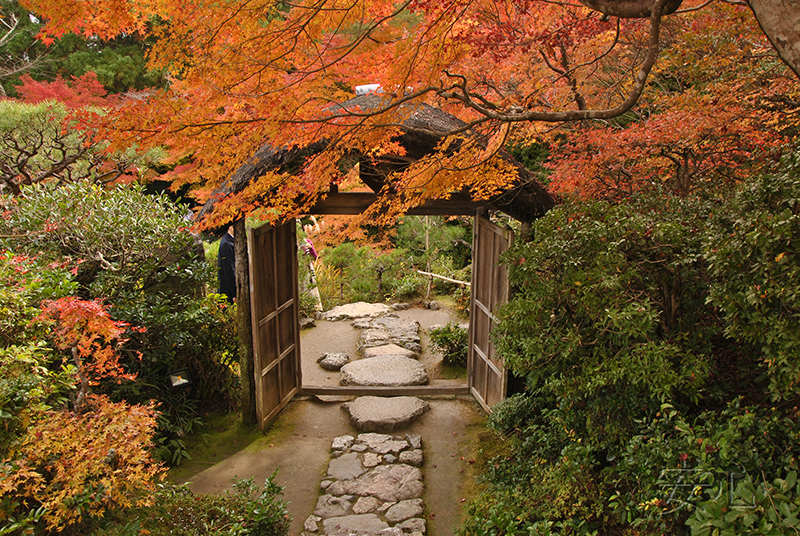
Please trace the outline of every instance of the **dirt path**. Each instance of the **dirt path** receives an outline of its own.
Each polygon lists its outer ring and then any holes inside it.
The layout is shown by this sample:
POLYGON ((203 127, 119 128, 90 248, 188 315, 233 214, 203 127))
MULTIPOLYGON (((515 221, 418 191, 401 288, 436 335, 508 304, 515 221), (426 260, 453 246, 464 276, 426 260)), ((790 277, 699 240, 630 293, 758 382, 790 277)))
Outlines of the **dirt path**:
MULTIPOLYGON (((232 456, 189 478, 191 490, 201 493, 215 493, 230 488, 232 479, 253 477, 260 483, 279 468, 278 481, 285 488, 284 492, 293 520, 290 534, 296 536, 302 532, 305 519, 313 512, 330 457, 330 446, 333 438, 346 434, 357 435, 339 401, 326 403, 312 397, 298 397, 284 410, 265 435, 232 456)), ((397 432, 418 434, 422 437, 425 460, 423 467, 425 490, 423 497, 429 536, 451 536, 459 522, 465 487, 470 484, 474 437, 482 431, 483 415, 478 405, 469 396, 453 397, 426 397, 432 409, 407 428, 397 432)), ((316 358, 324 352, 354 352, 358 331, 350 327, 348 322, 319 322, 318 327, 304 331, 301 337, 304 384, 338 385, 338 374, 324 371, 316 363, 316 358)), ((400 312, 401 319, 418 319, 423 328, 455 319, 448 312, 414 309, 400 312)), ((424 350, 422 359, 438 360, 424 350)), ((423 350, 427 343, 427 335, 423 335, 423 350)))

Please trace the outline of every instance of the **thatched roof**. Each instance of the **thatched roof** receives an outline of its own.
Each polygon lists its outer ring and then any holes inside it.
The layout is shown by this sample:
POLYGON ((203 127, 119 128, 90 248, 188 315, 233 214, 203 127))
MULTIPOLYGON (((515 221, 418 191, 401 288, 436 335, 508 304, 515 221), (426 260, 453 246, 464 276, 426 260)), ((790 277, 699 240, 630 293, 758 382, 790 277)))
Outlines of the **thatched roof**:
MULTIPOLYGON (((377 193, 383 184, 383 180, 389 172, 396 171, 409 163, 435 151, 440 140, 449 133, 466 126, 461 120, 435 107, 422 104, 416 106, 401 125, 401 134, 395 139, 405 150, 406 154, 395 162, 389 161, 378 169, 373 168, 367 159, 363 159, 360 166, 362 181, 377 193)), ((286 148, 276 148, 268 143, 264 145, 218 188, 212 194, 209 200, 198 213, 198 219, 202 219, 212 213, 217 202, 226 196, 240 192, 254 179, 270 171, 290 171, 298 167, 303 159, 323 151, 329 144, 328 140, 320 140, 307 146, 286 148)), ((555 204, 554 200, 537 181, 532 173, 508 154, 502 151, 501 155, 517 172, 517 179, 511 188, 487 202, 474 201, 475 208, 482 207, 499 210, 523 222, 529 222, 541 216, 555 204)), ((385 101, 380 95, 367 95, 354 98, 332 109, 333 114, 339 111, 366 111, 378 109, 385 101)), ((435 206, 434 201, 425 206, 435 206)), ((424 208, 416 212, 424 213, 424 208)))

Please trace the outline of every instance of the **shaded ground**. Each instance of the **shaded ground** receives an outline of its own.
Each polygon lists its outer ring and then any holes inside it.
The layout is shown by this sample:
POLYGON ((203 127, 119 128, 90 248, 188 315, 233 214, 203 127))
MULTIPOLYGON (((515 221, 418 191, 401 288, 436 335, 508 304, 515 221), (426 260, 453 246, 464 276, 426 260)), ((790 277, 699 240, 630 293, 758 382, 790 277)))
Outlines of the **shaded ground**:
MULTIPOLYGON (((191 461, 182 470, 170 473, 176 482, 191 482, 190 488, 197 493, 215 493, 230 488, 232 479, 254 477, 256 482, 261 483, 278 468, 278 483, 285 487, 284 493, 293 519, 290 535, 300 535, 304 520, 313 512, 319 493, 319 485, 327 470, 332 438, 345 434, 356 435, 357 431, 351 426, 347 413, 340 408, 341 402, 324 402, 312 397, 296 397, 280 415, 265 434, 243 434, 240 445, 234 445, 234 438, 225 438, 226 444, 208 456, 211 461, 219 461, 213 465, 191 461)), ((395 434, 416 433, 422 437, 425 462, 423 467, 425 490, 423 497, 428 525, 428 534, 434 536, 451 536, 459 522, 465 489, 470 484, 474 439, 483 429, 483 413, 470 396, 455 397, 427 397, 432 409, 406 429, 398 430, 395 434)), ((325 372, 316 363, 316 358, 324 352, 344 352, 356 357, 355 346, 359 331, 350 327, 349 322, 322 322, 317 327, 303 332, 301 338, 304 385, 338 385, 338 373, 325 372)), ((414 309, 397 313, 404 319, 416 318, 423 328, 456 319, 448 312, 414 309)), ((422 332, 423 353, 421 359, 431 375, 435 375, 440 357, 427 352, 428 337, 422 332)), ((434 383, 449 381, 435 378, 434 383)))

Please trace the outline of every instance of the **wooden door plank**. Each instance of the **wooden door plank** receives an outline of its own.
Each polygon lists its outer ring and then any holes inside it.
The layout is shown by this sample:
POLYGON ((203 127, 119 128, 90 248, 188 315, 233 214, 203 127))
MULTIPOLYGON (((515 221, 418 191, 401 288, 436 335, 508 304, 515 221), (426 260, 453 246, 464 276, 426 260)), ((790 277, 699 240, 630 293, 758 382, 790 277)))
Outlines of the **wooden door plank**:
POLYGON ((468 375, 470 391, 487 412, 505 396, 507 385, 507 373, 502 363, 496 357, 490 337, 491 329, 496 319, 493 311, 508 298, 508 282, 506 268, 499 264, 499 256, 508 249, 513 235, 507 230, 493 224, 479 214, 474 219, 474 249, 472 291, 470 312, 471 316, 468 352, 468 375))
POLYGON ((257 410, 260 427, 264 428, 288 403, 299 390, 301 385, 298 309, 297 267, 294 219, 277 226, 266 225, 247 232, 250 256, 251 294, 254 357, 259 380, 256 387, 257 410), (281 321, 281 316, 290 314, 290 321, 281 321), (286 328, 291 331, 288 342, 285 335, 286 328))

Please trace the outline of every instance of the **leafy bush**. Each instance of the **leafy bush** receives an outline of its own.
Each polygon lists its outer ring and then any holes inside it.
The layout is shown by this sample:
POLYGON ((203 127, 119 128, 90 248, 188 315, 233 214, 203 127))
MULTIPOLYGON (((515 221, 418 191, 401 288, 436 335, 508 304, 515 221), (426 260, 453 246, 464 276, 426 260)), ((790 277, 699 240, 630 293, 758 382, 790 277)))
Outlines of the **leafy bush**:
POLYGON ((64 404, 66 392, 73 387, 72 372, 68 367, 57 372, 50 371, 49 365, 53 358, 52 351, 42 343, 19 346, 11 346, 0 349, 0 425, 4 433, 0 436, 0 459, 4 458, 11 448, 25 432, 29 426, 54 406, 64 404))
POLYGON ((443 361, 446 365, 466 367, 467 363, 468 349, 468 331, 464 329, 454 322, 449 322, 444 326, 430 330, 430 337, 433 347, 443 355, 443 361))
POLYGON ((482 442, 481 491, 471 502, 461 534, 627 534, 648 535, 795 534, 799 527, 800 427, 797 423, 797 296, 800 292, 796 246, 800 184, 797 164, 791 161, 782 173, 752 181, 722 201, 645 195, 616 205, 605 203, 565 203, 534 224, 532 243, 515 245, 505 256, 515 293, 501 313, 492 337, 506 363, 528 381, 526 393, 509 398, 494 409, 489 422, 496 434, 482 442))
POLYGON ((403 298, 412 296, 418 291, 421 280, 409 262, 406 254, 401 249, 388 252, 377 252, 366 246, 359 247, 352 243, 344 243, 334 248, 323 250, 318 263, 317 275, 324 306, 327 308, 340 303, 383 301, 386 297, 403 298))
POLYGON ((726 210, 715 213, 706 241, 706 255, 712 280, 709 301, 724 312, 726 335, 742 343, 756 346, 766 366, 770 381, 771 394, 778 399, 800 394, 800 361, 796 358, 800 350, 800 207, 800 160, 786 160, 782 173, 762 177, 742 186, 726 210))
POLYGON ((658 402, 677 398, 688 403, 698 400, 710 366, 711 342, 720 325, 714 310, 705 304, 708 283, 702 258, 701 224, 709 208, 705 202, 665 196, 615 205, 600 202, 555 208, 533 225, 534 242, 514 245, 505 255, 514 292, 513 298, 499 312, 500 320, 492 332, 498 353, 515 373, 528 378, 529 385, 570 401, 581 415, 581 431, 594 441, 609 442, 627 435, 644 408, 658 408, 658 402))
POLYGON ((135 536, 139 534, 185 536, 221 535, 226 536, 287 536, 291 520, 284 501, 279 498, 283 488, 277 485, 274 474, 265 481, 264 487, 254 484, 252 478, 234 481, 233 489, 222 494, 203 494, 195 495, 185 486, 162 485, 156 495, 155 505, 126 516, 124 524, 118 523, 93 532, 93 536, 135 536))
MULTIPOLYGON (((122 349, 122 365, 128 373, 138 376, 136 381, 103 381, 94 389, 116 401, 125 400, 131 403, 145 403, 152 399, 162 400, 159 445, 176 447, 174 451, 160 453, 168 460, 180 460, 185 452, 177 449, 198 411, 228 410, 238 399, 237 348, 234 307, 225 307, 218 295, 203 296, 205 287, 216 288, 215 270, 205 260, 187 226, 185 211, 162 196, 145 195, 139 187, 104 189, 87 182, 79 182, 59 188, 41 185, 26 188, 21 196, 7 201, 10 208, 0 224, 6 236, 4 243, 11 251, 6 262, 22 253, 36 255, 38 264, 57 264, 30 286, 31 300, 49 295, 77 294, 86 299, 104 299, 113 318, 133 326, 122 349), (172 398, 168 372, 188 367, 192 378, 190 390, 177 399, 172 398), (186 418, 187 410, 195 413, 186 418)), ((28 304, 20 303, 13 306, 16 313, 28 304)), ((17 299, 9 292, 8 303, 17 299)))
POLYGON ((72 526, 81 525, 111 509, 149 504, 152 500, 147 492, 154 489, 154 480, 162 469, 150 459, 149 451, 151 436, 155 427, 155 412, 150 408, 110 402, 106 397, 90 396, 84 412, 50 411, 29 428, 8 457, 0 466, 0 504, 11 511, 0 511, 0 532, 27 519, 26 525, 34 525, 46 531, 63 531, 72 526))

